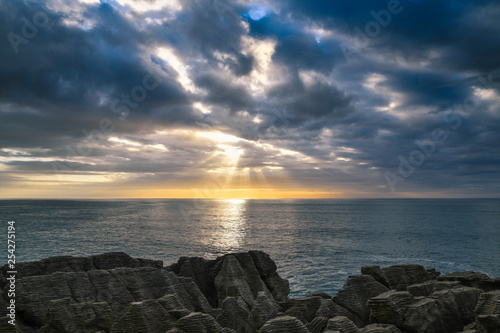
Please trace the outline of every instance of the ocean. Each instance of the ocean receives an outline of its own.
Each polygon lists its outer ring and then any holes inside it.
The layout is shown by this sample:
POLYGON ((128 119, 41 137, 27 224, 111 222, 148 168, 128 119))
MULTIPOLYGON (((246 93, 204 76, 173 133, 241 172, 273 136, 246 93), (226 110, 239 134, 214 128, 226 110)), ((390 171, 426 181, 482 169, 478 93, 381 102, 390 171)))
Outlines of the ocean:
POLYGON ((500 276, 500 199, 413 199, 241 200, 128 199, 124 200, 0 200, 0 215, 5 231, 1 232, 7 261, 7 221, 15 220, 17 261, 29 261, 62 255, 85 256, 112 251, 123 251, 132 256, 163 260, 165 266, 174 263, 182 256, 197 256, 212 258, 231 252, 261 250, 270 254, 277 264, 280 275, 290 281, 292 296, 302 296, 314 291, 324 291, 332 295, 342 288, 349 274, 359 274, 362 265, 384 266, 415 263, 435 268, 444 274, 456 271, 473 270, 493 276, 500 276))

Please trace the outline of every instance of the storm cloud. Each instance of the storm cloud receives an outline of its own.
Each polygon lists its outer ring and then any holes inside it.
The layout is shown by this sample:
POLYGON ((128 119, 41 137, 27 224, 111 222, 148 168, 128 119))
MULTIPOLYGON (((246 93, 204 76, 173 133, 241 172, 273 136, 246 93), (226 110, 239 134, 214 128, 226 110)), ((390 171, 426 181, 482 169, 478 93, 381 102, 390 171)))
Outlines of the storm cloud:
POLYGON ((213 182, 229 190, 280 191, 285 198, 287 190, 313 197, 469 197, 498 196, 500 192, 500 27, 500 4, 496 1, 447 0, 434 3, 412 0, 342 1, 246 1, 242 0, 134 1, 25 1, 5 0, 0 9, 0 178, 2 197, 118 196, 156 196, 175 196, 175 190, 189 191, 213 182))

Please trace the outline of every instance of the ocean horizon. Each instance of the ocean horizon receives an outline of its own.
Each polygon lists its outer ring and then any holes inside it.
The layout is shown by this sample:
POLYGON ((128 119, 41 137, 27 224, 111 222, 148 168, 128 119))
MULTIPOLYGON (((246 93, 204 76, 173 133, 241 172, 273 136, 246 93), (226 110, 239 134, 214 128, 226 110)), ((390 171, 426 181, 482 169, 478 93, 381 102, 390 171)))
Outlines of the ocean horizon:
POLYGON ((361 266, 370 265, 387 266, 401 264, 420 264, 426 267, 432 267, 443 273, 472 270, 492 276, 500 276, 500 248, 500 199, 478 199, 224 199, 90 199, 64 200, 42 199, 30 200, 18 199, 0 200, 0 209, 3 221, 16 221, 16 261, 32 261, 61 255, 86 256, 107 252, 122 251, 134 257, 162 260, 167 267, 183 256, 196 256, 211 259, 228 253, 261 250, 271 255, 277 264, 280 275, 290 281, 291 296, 302 296, 314 291, 324 291, 333 294, 343 287, 348 275, 359 274, 361 266))

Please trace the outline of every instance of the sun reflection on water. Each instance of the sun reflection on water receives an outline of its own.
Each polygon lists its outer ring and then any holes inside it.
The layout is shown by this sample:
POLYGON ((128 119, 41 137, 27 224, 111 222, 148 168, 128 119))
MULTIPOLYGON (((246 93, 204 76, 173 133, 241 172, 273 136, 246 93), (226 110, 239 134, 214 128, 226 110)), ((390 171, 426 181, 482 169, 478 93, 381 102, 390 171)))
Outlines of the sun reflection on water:
POLYGON ((221 252, 240 250, 244 242, 246 231, 246 211, 247 201, 243 199, 230 199, 226 200, 220 200, 214 201, 214 205, 208 217, 207 236, 204 241, 208 246, 212 247, 221 252))

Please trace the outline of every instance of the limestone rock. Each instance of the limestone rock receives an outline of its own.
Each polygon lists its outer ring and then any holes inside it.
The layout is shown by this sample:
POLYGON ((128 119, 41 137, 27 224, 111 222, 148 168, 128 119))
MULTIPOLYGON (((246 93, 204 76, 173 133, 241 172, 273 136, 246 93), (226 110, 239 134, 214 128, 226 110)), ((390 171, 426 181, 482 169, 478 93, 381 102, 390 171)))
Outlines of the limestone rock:
POLYGON ((148 300, 141 302, 131 302, 111 327, 110 333, 126 333, 130 332, 139 333, 163 333, 172 328, 173 327, 168 313, 157 300, 148 300))
POLYGON ((375 280, 379 282, 388 288, 392 288, 384 273, 380 267, 376 265, 371 265, 373 266, 363 266, 361 269, 361 273, 365 275, 369 275, 372 276, 375 280))
POLYGON ((200 290, 206 297, 212 307, 217 307, 218 305, 217 293, 214 285, 214 281, 220 267, 220 261, 216 260, 208 260, 198 257, 181 257, 177 263, 168 268, 176 273, 178 276, 189 277, 196 283, 200 290))
POLYGON ((391 291, 380 295, 371 299, 368 303, 371 309, 371 313, 370 320, 374 323, 379 323, 392 324, 404 331, 413 332, 440 333, 454 333, 461 330, 473 320, 473 310, 481 291, 475 288, 461 287, 432 293, 429 297, 415 297, 408 292, 403 292, 391 291))
POLYGON ((204 295, 199 289, 196 283, 189 278, 178 277, 183 286, 183 288, 189 296, 189 303, 193 305, 195 311, 206 313, 215 316, 215 313, 212 308, 208 301, 204 295))
POLYGON ((413 284, 407 287, 407 291, 411 293, 414 296, 429 296, 434 290, 435 284, 436 286, 436 281, 434 280, 430 280, 422 283, 414 284, 413 284))
POLYGON ((203 313, 195 312, 178 320, 175 325, 175 327, 166 333, 237 333, 233 330, 228 328, 224 328, 219 325, 212 316, 203 313))
POLYGON ((500 290, 500 279, 493 279, 484 274, 476 272, 470 271, 464 272, 456 272, 438 277, 437 281, 459 281, 462 285, 481 289, 484 291, 500 290))
POLYGON ((217 307, 226 297, 233 296, 231 297, 241 296, 251 307, 253 300, 259 291, 264 291, 270 295, 278 302, 285 302, 290 292, 288 280, 282 279, 278 274, 276 265, 269 255, 261 251, 250 251, 247 253, 237 253, 225 255, 214 260, 206 260, 202 258, 189 258, 183 257, 175 264, 166 268, 180 276, 190 277, 198 286, 209 302, 212 307, 217 307), (229 291, 223 287, 221 292, 221 288, 217 287, 218 281, 231 281, 233 290, 229 291), (237 292, 233 289, 236 284, 242 289, 237 292))
POLYGON ((259 332, 262 333, 310 333, 309 331, 297 318, 288 316, 280 316, 275 318, 268 321, 264 324, 259 332))
MULTIPOLYGON (((30 262, 23 262, 16 264, 17 278, 21 278, 39 275, 47 275, 58 272, 83 272, 93 270, 108 270, 121 267, 137 268, 142 267, 146 267, 163 268, 163 262, 157 260, 141 259, 131 258, 128 254, 121 252, 111 252, 87 257, 59 256, 51 257, 40 261, 30 262)), ((5 265, 2 271, 4 276, 8 269, 5 265)))
POLYGON ((269 290, 277 302, 285 302, 289 296, 290 290, 289 284, 288 280, 281 278, 277 272, 277 267, 275 263, 268 254, 261 251, 249 251, 249 252, 262 279, 269 290))
POLYGON ((345 317, 339 316, 338 316, 329 320, 327 325, 327 329, 325 333, 335 332, 337 331, 341 333, 358 333, 362 332, 360 330, 352 321, 345 317))
POLYGON ((305 324, 313 320, 316 316, 317 311, 321 307, 323 299, 317 296, 312 297, 304 297, 289 299, 284 305, 286 309, 285 314, 286 315, 295 317, 305 324))
POLYGON ((401 333, 400 329, 393 325, 387 324, 372 324, 365 326, 361 331, 361 333, 401 333))
POLYGON ((265 322, 277 316, 279 312, 279 307, 275 302, 268 298, 264 292, 259 292, 258 296, 254 303, 254 305, 248 317, 247 322, 256 330, 263 326, 265 322))
POLYGON ((356 315, 333 301, 333 299, 321 299, 321 305, 317 311, 315 316, 322 316, 326 317, 331 318, 338 316, 342 316, 346 317, 355 323, 359 327, 364 326, 364 322, 356 315))
POLYGON ((382 268, 379 270, 372 268, 368 271, 365 269, 366 274, 372 275, 376 280, 384 282, 383 284, 387 286, 384 281, 388 284, 388 288, 402 291, 406 290, 409 285, 421 283, 433 279, 437 272, 428 272, 422 265, 395 265, 390 267, 382 268))
POLYGON ((260 277, 259 272, 255 266, 252 257, 248 254, 244 253, 242 254, 228 255, 224 257, 220 271, 215 279, 215 286, 217 290, 218 300, 219 304, 228 297, 241 297, 251 309, 253 306, 254 300, 257 296, 258 292, 263 291, 270 297, 273 297, 265 284, 260 277))
POLYGON ((324 292, 319 291, 317 292, 313 292, 307 295, 306 297, 309 297, 318 296, 325 299, 329 299, 333 298, 331 296, 324 292))
MULTIPOLYGON (((16 286, 17 333, 50 333, 54 332, 89 333, 147 332, 170 333, 252 333, 256 332, 341 333, 345 332, 366 333, 453 333, 463 330, 468 333, 500 333, 500 278, 492 279, 483 274, 472 272, 454 273, 438 277, 439 272, 416 265, 400 265, 383 268, 376 266, 362 267, 362 275, 352 276, 334 298, 323 292, 310 293, 307 297, 289 298, 289 283, 278 275, 276 265, 266 253, 258 251, 228 254, 213 260, 183 257, 174 265, 164 268, 162 262, 131 257, 123 253, 110 253, 84 258, 68 257, 55 257, 36 262, 19 264, 16 286)), ((0 275, 0 306, 7 307, 5 267, 0 275)), ((13 330, 4 317, 0 319, 0 332, 13 330)))
POLYGON ((24 330, 21 329, 19 324, 18 322, 15 326, 10 324, 7 322, 11 319, 6 316, 2 316, 1 318, 0 316, 0 332, 5 333, 32 333, 36 332, 29 327, 24 327, 23 326, 24 330))
POLYGON ((478 325, 478 331, 482 333, 496 333, 500 332, 500 290, 483 293, 480 296, 477 305, 475 309, 475 314, 477 319, 478 325))
POLYGON ((388 291, 388 288, 369 275, 357 275, 355 276, 349 276, 347 281, 342 290, 339 291, 337 295, 333 297, 333 301, 357 316, 364 324, 369 324, 370 309, 366 304, 368 300, 378 295, 388 291))
POLYGON ((434 269, 436 268, 426 268, 427 275, 429 280, 435 280, 442 274, 434 269))
POLYGON ((93 333, 99 331, 109 331, 116 317, 108 304, 104 302, 86 303, 71 303, 70 297, 58 300, 52 300, 48 312, 46 324, 38 331, 41 333, 57 331, 57 332, 78 333, 93 333))
POLYGON ((247 319, 249 315, 249 311, 247 306, 245 302, 240 298, 238 299, 234 297, 228 297, 222 302, 221 306, 222 312, 217 316, 216 320, 220 325, 224 327, 228 327, 233 329, 237 332, 243 332, 252 331, 249 326, 247 319))
POLYGON ((439 291, 446 290, 463 287, 463 285, 458 281, 436 281, 433 286, 433 292, 439 291))
POLYGON ((181 281, 173 272, 151 267, 130 268, 122 267, 109 270, 92 270, 85 272, 59 272, 48 275, 38 275, 22 278, 17 281, 17 288, 18 292, 16 301, 18 312, 22 314, 22 320, 27 324, 34 327, 40 327, 44 325, 47 319, 48 310, 52 301, 70 297, 73 303, 88 303, 103 302, 107 303, 113 312, 117 316, 132 302, 158 299, 168 294, 174 295, 184 308, 190 311, 203 311, 212 315, 212 309, 203 295, 192 281, 181 281))
POLYGON ((188 315, 190 314, 190 311, 186 309, 180 300, 173 294, 169 294, 162 297, 157 300, 169 314, 175 320, 188 315))
POLYGON ((371 299, 367 303, 371 310, 370 322, 375 323, 393 324, 398 327, 402 326, 405 319, 404 315, 408 306, 414 302, 415 298, 407 291, 399 291, 391 290, 391 291, 381 294, 371 299))
POLYGON ((325 317, 315 317, 311 322, 306 325, 306 328, 312 333, 322 333, 325 329, 328 323, 329 318, 325 317))

